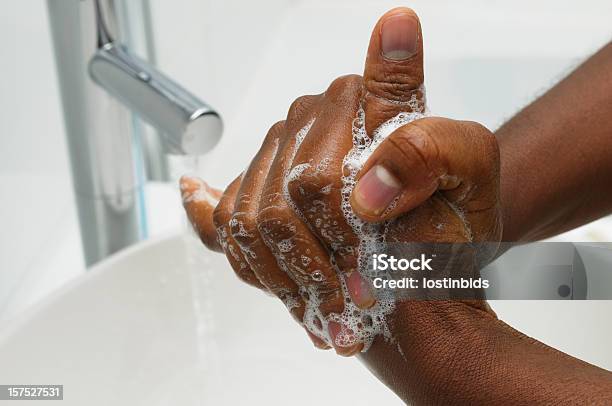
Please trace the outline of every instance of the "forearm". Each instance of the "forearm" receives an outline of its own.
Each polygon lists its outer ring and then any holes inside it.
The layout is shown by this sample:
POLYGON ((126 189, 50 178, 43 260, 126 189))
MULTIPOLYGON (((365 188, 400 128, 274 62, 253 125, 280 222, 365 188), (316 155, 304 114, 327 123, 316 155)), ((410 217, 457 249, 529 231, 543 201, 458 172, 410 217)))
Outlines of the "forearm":
POLYGON ((469 404, 610 404, 612 400, 612 373, 573 358, 534 340, 513 329, 490 314, 459 302, 423 302, 404 302, 402 314, 394 318, 392 325, 394 342, 379 340, 361 357, 368 367, 406 402, 417 405, 448 404, 458 405, 469 404))
POLYGON ((504 209, 504 241, 527 241, 541 239, 566 231, 610 213, 612 209, 612 43, 609 43, 566 78, 500 128, 497 133, 501 156, 501 199, 504 209))

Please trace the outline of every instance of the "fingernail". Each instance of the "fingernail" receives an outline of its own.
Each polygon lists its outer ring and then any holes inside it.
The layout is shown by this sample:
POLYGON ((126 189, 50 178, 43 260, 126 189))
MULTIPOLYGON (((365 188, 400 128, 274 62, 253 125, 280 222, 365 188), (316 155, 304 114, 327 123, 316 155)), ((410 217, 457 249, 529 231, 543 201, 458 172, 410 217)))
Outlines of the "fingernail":
POLYGON ((219 196, 215 196, 214 191, 208 184, 199 178, 183 175, 180 179, 179 183, 182 194, 183 203, 189 203, 193 201, 199 201, 206 200, 210 205, 216 206, 219 201, 219 196))
POLYGON ((183 204, 187 204, 194 201, 198 201, 201 194, 200 192, 203 188, 203 183, 201 180, 185 175, 180 178, 180 187, 183 204))
POLYGON ((328 324, 328 331, 330 336, 332 340, 332 343, 335 344, 336 338, 340 333, 342 330, 342 326, 338 323, 334 321, 329 321, 328 324))
POLYGON ((394 60, 404 60, 409 58, 417 52, 418 34, 418 23, 414 16, 407 14, 397 14, 388 18, 383 22, 381 30, 381 46, 384 57, 394 60))
POLYGON ((354 355, 361 351, 363 348, 363 343, 348 344, 348 345, 341 343, 345 338, 345 336, 351 334, 351 331, 337 322, 333 321, 328 321, 328 331, 334 348, 337 354, 346 357, 354 355), (340 336, 340 339, 337 338, 340 336))
POLYGON ((350 296, 354 303, 359 307, 363 309, 366 309, 371 307, 375 304, 376 300, 372 293, 369 285, 366 280, 362 277, 358 271, 353 271, 347 278, 347 285, 350 296))
POLYGON ((193 193, 197 190, 201 188, 202 182, 202 181, 196 178, 186 175, 184 175, 180 178, 179 183, 180 189, 182 192, 189 193, 193 193))
POLYGON ((361 211, 377 215, 383 213, 393 201, 401 193, 401 184, 396 177, 381 165, 375 165, 359 180, 353 192, 353 201, 361 211))

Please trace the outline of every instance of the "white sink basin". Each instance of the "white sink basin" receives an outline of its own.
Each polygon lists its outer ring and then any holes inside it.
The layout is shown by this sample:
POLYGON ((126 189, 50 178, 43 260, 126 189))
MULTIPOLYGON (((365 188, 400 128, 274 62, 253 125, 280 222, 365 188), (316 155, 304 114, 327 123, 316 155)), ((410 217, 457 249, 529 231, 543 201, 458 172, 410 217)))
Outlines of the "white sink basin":
MULTIPOLYGON (((340 358, 333 353, 315 350, 303 332, 291 319, 280 303, 239 282, 228 268, 222 256, 210 254, 190 236, 176 236, 138 245, 111 258, 10 324, 0 334, 0 382, 15 384, 64 384, 64 405, 278 405, 349 404, 353 405, 402 404, 399 400, 381 384, 355 359, 340 358)), ((612 356, 608 343, 612 341, 612 330, 608 325, 611 302, 548 302, 500 302, 493 304, 501 317, 532 335, 567 352, 607 368, 612 368, 612 356)))
POLYGON ((0 333, 0 383, 19 383, 64 384, 64 403, 71 405, 270 405, 290 403, 294 405, 339 404, 370 405, 376 401, 386 405, 402 404, 355 359, 340 358, 333 353, 316 350, 279 301, 273 299, 239 282, 220 255, 210 254, 190 236, 176 236, 170 238, 141 244, 114 256, 27 313, 0 333))

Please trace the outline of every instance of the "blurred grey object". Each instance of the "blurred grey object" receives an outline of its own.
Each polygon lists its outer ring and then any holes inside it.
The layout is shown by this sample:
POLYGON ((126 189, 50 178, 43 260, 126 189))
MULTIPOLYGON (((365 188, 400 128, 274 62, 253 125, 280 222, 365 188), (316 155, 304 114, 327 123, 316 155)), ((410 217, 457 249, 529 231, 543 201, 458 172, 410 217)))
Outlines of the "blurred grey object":
POLYGON ((482 277, 489 279, 491 286, 487 291, 487 299, 538 300, 544 299, 553 300, 579 300, 594 299, 607 300, 612 299, 612 244, 604 243, 534 242, 530 244, 515 246, 482 271, 482 277))

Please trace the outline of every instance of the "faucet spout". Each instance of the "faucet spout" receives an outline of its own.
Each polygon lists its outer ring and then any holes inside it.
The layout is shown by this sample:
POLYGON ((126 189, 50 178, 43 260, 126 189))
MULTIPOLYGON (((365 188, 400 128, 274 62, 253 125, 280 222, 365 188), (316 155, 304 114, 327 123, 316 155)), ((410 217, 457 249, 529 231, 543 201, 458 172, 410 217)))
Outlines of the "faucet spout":
POLYGON ((221 137, 223 126, 221 118, 212 108, 159 71, 129 52, 128 48, 110 41, 97 50, 89 63, 89 72, 92 79, 109 93, 164 134, 166 142, 173 152, 192 155, 200 155, 212 149, 221 137))
POLYGON ((149 43, 150 33, 143 27, 149 27, 148 0, 47 0, 50 24, 54 47, 76 203, 78 212, 85 263, 90 265, 146 237, 148 233, 146 215, 144 163, 148 161, 153 169, 163 167, 164 156, 155 133, 159 133, 167 149, 182 154, 199 155, 212 149, 221 136, 223 125, 220 117, 212 108, 130 51, 122 44, 129 43, 133 50, 138 50, 137 41, 130 42, 130 38, 138 37, 149 43), (152 124, 159 131, 148 131, 134 115, 152 124), (141 28, 144 32, 134 35, 141 28), (140 20, 142 24, 130 24, 140 20))

